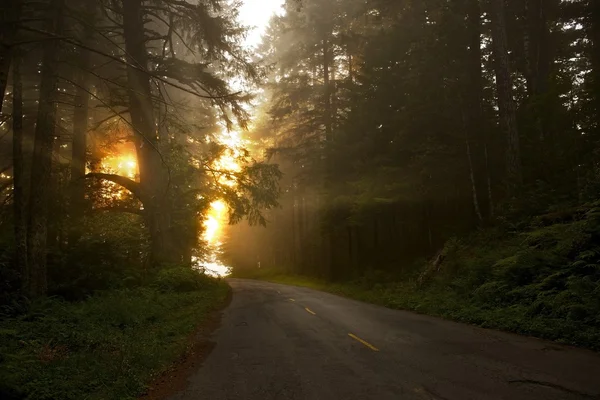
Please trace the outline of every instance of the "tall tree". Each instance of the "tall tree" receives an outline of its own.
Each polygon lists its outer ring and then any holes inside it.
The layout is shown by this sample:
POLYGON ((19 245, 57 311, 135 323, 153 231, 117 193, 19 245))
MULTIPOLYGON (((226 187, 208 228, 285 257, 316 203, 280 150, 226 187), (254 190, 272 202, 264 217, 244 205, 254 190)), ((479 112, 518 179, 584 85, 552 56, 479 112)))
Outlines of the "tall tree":
POLYGON ((597 125, 596 129, 600 130, 600 2, 593 0, 587 0, 587 21, 589 28, 589 36, 591 40, 591 45, 590 56, 592 69, 591 73, 592 87, 592 93, 595 103, 596 121, 597 125))
POLYGON ((523 180, 520 149, 520 141, 516 115, 516 107, 513 92, 513 85, 510 64, 507 35, 504 0, 490 0, 490 16, 492 24, 492 37, 494 52, 494 63, 496 74, 500 123, 503 132, 506 138, 506 182, 507 180, 510 195, 514 194, 517 189, 521 186, 523 180))
MULTIPOLYGON (((79 61, 76 72, 76 84, 74 102, 73 129, 73 133, 71 153, 71 171, 70 182, 71 186, 70 207, 70 211, 72 218, 72 223, 76 226, 84 214, 85 202, 85 181, 87 154, 87 142, 90 95, 90 87, 91 77, 89 71, 91 64, 91 52, 81 47, 78 52, 79 56, 79 61)), ((83 42, 89 46, 93 35, 93 22, 89 22, 85 29, 84 38, 83 42)), ((71 244, 77 240, 79 235, 79 229, 71 229, 69 240, 71 244)))
MULTIPOLYGON (((13 55, 13 103, 12 118, 13 140, 13 197, 15 244, 15 261, 17 269, 21 273, 22 277, 29 278, 28 252, 27 249, 28 200, 26 190, 26 186, 27 182, 25 165, 23 131, 23 93, 22 70, 22 58, 20 52, 16 51, 13 55)), ((26 290, 30 289, 25 287, 26 290)))
MULTIPOLYGON (((56 124, 56 115, 58 95, 58 58, 60 50, 60 41, 51 39, 44 49, 42 62, 38 112, 36 123, 32 166, 31 171, 31 185, 28 215, 29 219, 27 233, 28 260, 27 293, 32 297, 44 296, 47 291, 47 250, 48 208, 50 203, 52 158, 55 138, 56 124)), ((52 0, 49 5, 47 32, 59 36, 62 28, 64 0, 52 0)))
POLYGON ((152 101, 152 95, 146 46, 144 14, 141 0, 123 1, 123 31, 129 63, 127 67, 129 110, 136 139, 135 143, 140 172, 140 183, 139 194, 145 205, 145 212, 148 219, 150 234, 152 238, 152 257, 154 262, 159 263, 177 262, 174 258, 176 254, 172 240, 169 199, 168 188, 168 177, 162 163, 160 151, 158 147, 158 136, 155 124, 154 107, 152 101))
POLYGON ((15 40, 18 31, 19 21, 21 14, 22 0, 7 0, 7 4, 0 8, 0 114, 2 111, 2 107, 9 76, 9 71, 15 46, 15 40))

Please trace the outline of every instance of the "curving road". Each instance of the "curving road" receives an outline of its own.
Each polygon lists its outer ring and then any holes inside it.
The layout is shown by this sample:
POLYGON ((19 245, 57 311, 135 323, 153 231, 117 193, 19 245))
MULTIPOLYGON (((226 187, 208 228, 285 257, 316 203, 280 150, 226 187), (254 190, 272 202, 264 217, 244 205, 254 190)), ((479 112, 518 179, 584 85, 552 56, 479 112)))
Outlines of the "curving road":
POLYGON ((187 388, 171 400, 211 400, 232 399, 255 400, 280 399, 317 400, 386 399, 419 400, 483 400, 488 399, 543 400, 600 399, 600 354, 561 346, 549 342, 477 328, 408 312, 391 310, 308 289, 255 281, 230 279, 234 299, 224 313, 221 326, 214 334, 216 347, 196 373, 191 377, 187 388))

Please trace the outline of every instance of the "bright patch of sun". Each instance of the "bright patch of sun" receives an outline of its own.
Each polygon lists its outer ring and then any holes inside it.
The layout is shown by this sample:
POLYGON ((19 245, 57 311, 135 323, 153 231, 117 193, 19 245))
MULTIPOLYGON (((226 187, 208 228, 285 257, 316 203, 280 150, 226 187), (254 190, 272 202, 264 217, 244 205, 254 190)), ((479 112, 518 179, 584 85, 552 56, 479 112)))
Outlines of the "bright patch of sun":
POLYGON ((118 154, 105 157, 101 163, 102 170, 106 172, 113 173, 132 179, 135 179, 138 174, 138 168, 136 156, 133 154, 118 154))
POLYGON ((212 202, 209 210, 204 222, 205 231, 204 232, 203 239, 211 246, 218 246, 220 239, 222 239, 222 233, 223 227, 226 223, 227 215, 227 205, 221 199, 216 201, 212 202))

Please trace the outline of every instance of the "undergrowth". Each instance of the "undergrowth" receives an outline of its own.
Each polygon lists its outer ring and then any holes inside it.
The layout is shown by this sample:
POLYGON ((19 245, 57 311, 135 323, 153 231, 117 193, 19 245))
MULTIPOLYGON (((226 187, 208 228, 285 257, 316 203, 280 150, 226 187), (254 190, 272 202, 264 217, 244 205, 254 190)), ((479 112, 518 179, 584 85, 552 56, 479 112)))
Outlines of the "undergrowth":
POLYGON ((548 214, 533 218, 527 226, 511 226, 507 224, 478 232, 468 237, 449 241, 443 251, 444 261, 440 264, 427 263, 402 275, 392 276, 377 271, 351 282, 331 283, 310 278, 284 274, 276 270, 237 272, 237 276, 309 287, 392 308, 405 309, 486 327, 549 339, 564 343, 600 350, 600 203, 560 213, 560 218, 548 214))
POLYGON ((55 298, 30 304, 26 312, 13 315, 6 310, 0 322, 0 399, 66 400, 97 399, 133 399, 144 392, 147 384, 185 351, 188 337, 210 312, 223 303, 229 289, 226 283, 172 269, 158 275, 148 287, 103 292, 81 302, 71 303, 55 298))

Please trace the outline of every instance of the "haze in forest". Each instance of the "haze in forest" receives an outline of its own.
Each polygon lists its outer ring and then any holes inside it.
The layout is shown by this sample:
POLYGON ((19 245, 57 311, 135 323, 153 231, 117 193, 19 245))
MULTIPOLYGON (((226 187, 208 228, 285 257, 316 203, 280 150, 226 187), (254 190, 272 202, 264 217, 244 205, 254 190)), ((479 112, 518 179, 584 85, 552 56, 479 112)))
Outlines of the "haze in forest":
MULTIPOLYGON (((15 373, 0 375, 0 396, 18 386, 28 397, 46 379, 41 367, 28 372, 27 363, 75 362, 77 351, 100 350, 81 359, 119 353, 121 370, 98 381, 97 389, 130 373, 132 386, 122 383, 113 398, 135 398, 156 372, 169 363, 196 323, 228 298, 227 284, 216 278, 227 275, 307 285, 393 308, 405 309, 596 349, 600 340, 600 247, 600 2, 592 0, 192 0, 2 0, 0 12, 0 361, 9 360, 15 373), (158 338, 173 346, 151 360, 143 357, 160 347, 158 338)), ((47 398, 72 398, 58 391, 47 398)), ((78 387, 75 398, 87 397, 78 387)))

